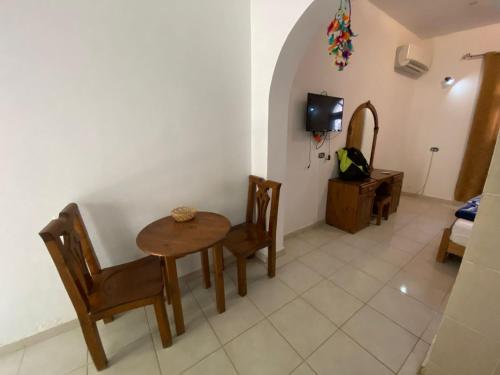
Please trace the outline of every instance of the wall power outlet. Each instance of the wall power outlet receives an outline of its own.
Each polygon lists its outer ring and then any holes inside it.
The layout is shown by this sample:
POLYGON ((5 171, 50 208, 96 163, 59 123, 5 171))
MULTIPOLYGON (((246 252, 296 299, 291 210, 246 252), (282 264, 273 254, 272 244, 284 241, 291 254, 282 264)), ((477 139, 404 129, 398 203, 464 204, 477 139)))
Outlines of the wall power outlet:
POLYGON ((434 147, 436 146, 430 148, 431 153, 432 152, 439 152, 440 148, 439 150, 439 147, 434 147))

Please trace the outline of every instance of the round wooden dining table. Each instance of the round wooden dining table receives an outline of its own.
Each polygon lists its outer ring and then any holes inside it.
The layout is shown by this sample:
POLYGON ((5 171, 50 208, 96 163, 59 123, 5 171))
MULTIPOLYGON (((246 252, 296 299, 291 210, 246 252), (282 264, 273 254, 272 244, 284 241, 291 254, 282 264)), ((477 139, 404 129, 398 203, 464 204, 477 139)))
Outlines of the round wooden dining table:
MULTIPOLYGON (((222 242, 231 227, 229 220, 225 217, 219 214, 208 212, 198 212, 192 220, 185 222, 177 222, 170 216, 158 220, 146 226, 138 235, 136 241, 139 248, 146 253, 155 256, 164 257, 166 265, 165 276, 169 297, 173 307, 176 330, 178 336, 185 332, 184 322, 177 271, 176 260, 190 254, 201 252, 202 269, 208 269, 208 249, 212 247, 215 276, 216 303, 218 312, 221 313, 225 311, 225 304, 223 270, 223 261, 222 242)), ((204 274, 205 288, 210 287, 210 275, 204 274)))

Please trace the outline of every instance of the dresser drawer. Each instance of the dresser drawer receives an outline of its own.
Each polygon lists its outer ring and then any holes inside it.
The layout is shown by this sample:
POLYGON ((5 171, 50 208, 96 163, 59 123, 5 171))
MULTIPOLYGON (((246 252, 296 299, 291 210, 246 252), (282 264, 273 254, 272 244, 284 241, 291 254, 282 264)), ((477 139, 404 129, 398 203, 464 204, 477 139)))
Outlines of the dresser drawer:
POLYGON ((361 195, 363 195, 375 192, 377 185, 377 183, 372 183, 374 184, 369 184, 361 185, 359 191, 361 195))
POLYGON ((395 183, 402 182, 403 180, 404 174, 400 174, 393 177, 393 183, 395 183))

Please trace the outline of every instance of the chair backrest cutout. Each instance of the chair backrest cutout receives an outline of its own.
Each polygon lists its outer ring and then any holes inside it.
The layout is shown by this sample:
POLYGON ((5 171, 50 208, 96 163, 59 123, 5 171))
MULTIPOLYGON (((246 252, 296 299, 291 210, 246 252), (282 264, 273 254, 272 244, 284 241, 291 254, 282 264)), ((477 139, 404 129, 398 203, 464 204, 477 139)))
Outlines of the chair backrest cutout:
POLYGON ((87 313, 89 308, 88 296, 92 291, 93 284, 92 275, 100 272, 100 266, 95 255, 93 248, 80 215, 77 205, 73 203, 64 208, 60 214, 58 219, 53 220, 39 233, 43 240, 54 262, 66 289, 78 315, 87 313))
POLYGON ((261 229, 269 233, 274 238, 276 234, 277 218, 278 214, 279 198, 281 183, 263 179, 263 178, 251 175, 249 178, 247 209, 246 221, 249 223, 255 223, 261 229), (268 214, 269 203, 271 207, 268 214), (267 225, 267 220, 269 217, 269 225, 267 225))

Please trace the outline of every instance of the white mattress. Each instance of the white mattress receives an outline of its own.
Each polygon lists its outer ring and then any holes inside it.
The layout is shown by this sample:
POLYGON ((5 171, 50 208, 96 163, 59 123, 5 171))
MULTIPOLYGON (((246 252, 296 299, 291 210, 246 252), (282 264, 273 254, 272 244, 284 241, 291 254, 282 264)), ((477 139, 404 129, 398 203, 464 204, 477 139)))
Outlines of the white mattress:
POLYGON ((452 228, 452 232, 450 238, 453 242, 466 247, 471 235, 474 222, 468 220, 462 219, 457 219, 452 228))

